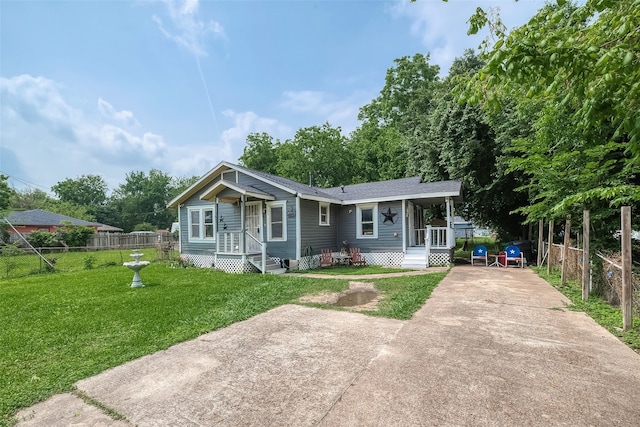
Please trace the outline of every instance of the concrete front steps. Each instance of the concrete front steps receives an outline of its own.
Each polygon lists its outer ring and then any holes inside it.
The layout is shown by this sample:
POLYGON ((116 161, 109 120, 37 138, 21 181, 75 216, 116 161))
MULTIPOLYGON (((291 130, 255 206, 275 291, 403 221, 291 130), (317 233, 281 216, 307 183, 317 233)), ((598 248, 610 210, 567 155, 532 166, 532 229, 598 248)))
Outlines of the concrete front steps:
MULTIPOLYGON (((266 259, 266 269, 265 274, 282 274, 286 273, 287 269, 286 268, 282 268, 280 264, 275 262, 271 257, 267 256, 266 259)), ((248 258, 251 263, 262 272, 262 259, 261 254, 257 256, 253 256, 248 258)))
POLYGON ((408 247, 403 259, 401 266, 403 268, 427 268, 427 260, 425 247, 408 247))

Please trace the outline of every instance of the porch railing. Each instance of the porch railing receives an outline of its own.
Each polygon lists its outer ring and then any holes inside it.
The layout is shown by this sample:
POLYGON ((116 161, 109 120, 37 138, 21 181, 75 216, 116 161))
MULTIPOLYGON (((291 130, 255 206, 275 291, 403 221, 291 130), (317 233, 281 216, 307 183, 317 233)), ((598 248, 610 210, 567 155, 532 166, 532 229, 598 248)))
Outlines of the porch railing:
POLYGON ((266 264, 266 243, 262 242, 250 233, 246 231, 239 230, 237 231, 226 231, 218 232, 216 238, 216 254, 229 254, 246 255, 249 253, 246 249, 250 249, 252 253, 261 253, 262 262, 261 263, 263 274, 266 264), (243 239, 243 233, 245 237, 243 239))
POLYGON ((218 232, 216 238, 216 253, 233 254, 240 254, 244 253, 244 248, 242 245, 242 230, 236 231, 226 231, 218 232))
POLYGON ((453 236, 451 230, 446 227, 429 227, 425 229, 414 229, 415 237, 415 241, 417 246, 425 245, 426 238, 428 230, 430 232, 430 240, 429 238, 431 248, 448 248, 453 247, 449 245, 448 236, 453 236))

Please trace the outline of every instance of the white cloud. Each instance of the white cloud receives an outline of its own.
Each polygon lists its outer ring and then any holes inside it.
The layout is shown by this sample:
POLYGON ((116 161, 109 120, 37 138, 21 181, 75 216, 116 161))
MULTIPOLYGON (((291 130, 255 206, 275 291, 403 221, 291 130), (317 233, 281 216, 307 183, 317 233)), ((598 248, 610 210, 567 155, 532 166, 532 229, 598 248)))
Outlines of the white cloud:
POLYGON ((50 186, 66 178, 89 173, 103 175, 109 184, 114 184, 133 168, 144 170, 154 167, 162 168, 166 158, 167 145, 161 135, 147 131, 137 135, 107 121, 102 117, 138 123, 130 111, 117 111, 107 102, 100 98, 98 108, 103 115, 86 113, 69 103, 60 85, 49 79, 27 75, 21 75, 10 78, 0 78, 1 116, 0 138, 4 151, 14 159, 10 164, 0 164, 2 170, 30 182, 45 186, 50 186))
MULTIPOLYGON (((233 126, 223 131, 220 138, 222 143, 232 151, 237 151, 232 149, 239 145, 244 148, 246 137, 249 133, 260 132, 265 132, 277 138, 290 133, 292 129, 275 119, 262 117, 251 111, 237 113, 232 110, 224 110, 223 116, 233 121, 233 126)), ((232 158, 236 158, 243 152, 240 150, 238 155, 232 158)))
MULTIPOLYGON (((59 92, 59 86, 51 80, 41 77, 35 77, 24 74, 11 78, 0 77, 0 90, 3 114, 9 114, 14 118, 18 118, 31 125, 39 127, 56 136, 69 140, 77 140, 76 128, 72 123, 79 122, 80 112, 68 105, 59 92)), ((11 122, 5 122, 3 126, 11 126, 11 122)))
POLYGON ((185 0, 181 1, 163 0, 170 20, 168 29, 164 21, 156 15, 152 16, 159 29, 166 38, 173 41, 193 54, 197 56, 206 56, 206 41, 210 34, 217 38, 226 38, 225 31, 221 24, 215 21, 211 20, 205 22, 197 18, 198 14, 199 4, 198 0, 185 0))
POLYGON ((313 119, 316 124, 322 124, 328 122, 333 126, 340 126, 345 134, 354 130, 358 125, 357 116, 360 108, 371 101, 376 95, 362 91, 356 91, 351 93, 344 97, 339 97, 331 93, 316 91, 306 90, 304 91, 284 91, 281 105, 284 109, 296 113, 303 113, 308 115, 313 119))
POLYGON ((138 127, 141 125, 134 116, 132 112, 127 110, 117 111, 115 109, 110 103, 99 97, 98 102, 98 109, 101 115, 105 118, 114 120, 120 122, 127 126, 131 126, 138 127))
POLYGON ((391 9, 391 13, 394 17, 410 20, 410 32, 419 39, 431 55, 431 63, 440 65, 442 74, 447 74, 454 59, 462 55, 465 49, 470 48, 476 49, 490 35, 486 29, 473 36, 467 36, 468 21, 479 6, 487 12, 492 9, 498 11, 503 22, 508 29, 524 24, 540 8, 544 5, 544 0, 522 0, 518 2, 514 0, 483 0, 471 1, 467 0, 433 1, 424 1, 410 2, 406 0, 399 0, 391 9))
POLYGON ((163 154, 166 146, 162 137, 158 135, 148 132, 144 133, 141 137, 132 134, 121 128, 111 125, 104 125, 101 129, 99 137, 100 148, 111 155, 116 157, 120 157, 124 155, 137 155, 152 159, 163 154))

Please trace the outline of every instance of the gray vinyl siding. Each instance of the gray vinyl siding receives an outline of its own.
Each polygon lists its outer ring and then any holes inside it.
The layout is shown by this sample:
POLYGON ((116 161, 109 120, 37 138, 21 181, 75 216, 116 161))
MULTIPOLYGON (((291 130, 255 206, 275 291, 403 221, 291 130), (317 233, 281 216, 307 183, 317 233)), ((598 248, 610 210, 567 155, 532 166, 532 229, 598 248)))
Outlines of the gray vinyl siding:
POLYGON ((320 253, 322 249, 330 249, 334 251, 338 250, 341 246, 341 240, 339 245, 336 238, 338 225, 337 212, 342 208, 338 205, 329 205, 329 225, 320 225, 319 210, 320 203, 316 201, 306 200, 302 199, 300 203, 301 213, 300 212, 301 222, 301 239, 302 249, 309 246, 311 247, 314 254, 320 253))
MULTIPOLYGON (((296 203, 294 195, 256 179, 242 173, 238 172, 238 183, 251 186, 261 191, 275 196, 276 201, 286 201, 285 213, 287 226, 287 240, 282 242, 273 241, 267 243, 267 253, 271 256, 290 259, 295 259, 296 253, 296 226, 295 209, 296 203)), ((187 200, 180 209, 180 231, 182 238, 182 252, 190 254, 215 254, 216 244, 214 240, 199 242, 189 241, 188 216, 188 208, 199 206, 215 206, 215 202, 200 200, 200 196, 211 186, 207 184, 202 190, 187 200)), ((220 232, 225 231, 241 231, 241 207, 235 204, 221 203, 220 201, 216 215, 216 230, 220 232)), ((217 196, 221 197, 237 194, 233 190, 224 189, 217 196)), ((226 179, 235 181, 233 174, 227 174, 226 179)), ((211 185, 219 180, 219 175, 211 181, 211 185)), ((263 212, 263 221, 266 225, 266 216, 263 212)), ((262 201, 264 207, 265 201, 262 201)))
POLYGON ((360 248, 361 252, 379 252, 398 251, 402 250, 402 214, 401 201, 378 203, 377 227, 378 237, 374 239, 356 239, 357 212, 356 205, 351 205, 343 206, 339 211, 337 220, 339 224, 337 236, 337 242, 348 241, 350 247, 356 247, 360 248), (380 213, 390 207, 398 213, 396 222, 393 224, 389 223, 383 224, 383 215, 380 213), (393 235, 397 232, 397 236, 393 235))
MULTIPOLYGON (((267 241, 267 252, 269 256, 276 257, 283 259, 296 259, 296 219, 295 215, 296 203, 296 199, 295 195, 247 175, 240 172, 238 174, 238 183, 245 185, 249 185, 268 194, 275 196, 276 201, 286 201, 286 206, 285 211, 287 230, 287 241, 267 241)), ((268 228, 269 226, 266 222, 266 216, 262 219, 268 228)), ((238 213, 237 218, 241 217, 238 213)))

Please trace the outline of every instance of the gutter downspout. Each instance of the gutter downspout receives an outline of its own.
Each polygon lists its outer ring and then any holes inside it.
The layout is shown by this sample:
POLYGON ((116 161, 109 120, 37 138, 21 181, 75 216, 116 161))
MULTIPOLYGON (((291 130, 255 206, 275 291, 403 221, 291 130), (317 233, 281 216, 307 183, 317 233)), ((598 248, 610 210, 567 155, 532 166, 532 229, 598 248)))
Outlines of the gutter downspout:
POLYGON ((296 259, 299 263, 302 255, 301 240, 301 234, 300 211, 300 196, 298 192, 296 195, 296 259))

